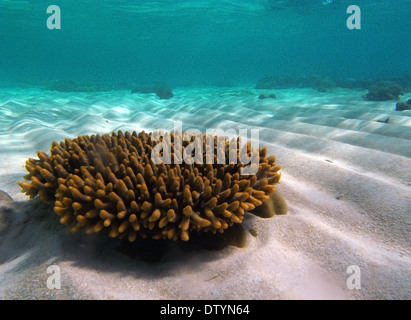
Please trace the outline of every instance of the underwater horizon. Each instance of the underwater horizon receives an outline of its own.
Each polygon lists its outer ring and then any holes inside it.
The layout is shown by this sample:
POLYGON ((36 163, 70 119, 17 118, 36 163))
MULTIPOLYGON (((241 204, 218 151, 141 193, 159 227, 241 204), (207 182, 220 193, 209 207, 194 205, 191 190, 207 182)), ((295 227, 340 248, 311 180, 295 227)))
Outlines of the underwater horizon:
POLYGON ((260 78, 268 76, 308 76, 313 75, 335 79, 369 79, 404 76, 411 74, 411 60, 409 55, 411 22, 411 1, 405 0, 382 1, 360 0, 355 2, 343 0, 326 1, 320 0, 265 0, 247 1, 243 0, 171 1, 86 1, 2 0, 0 6, 0 86, 47 86, 59 81, 101 84, 116 88, 127 88, 136 84, 160 82, 172 87, 187 86, 255 84, 260 78), (348 30, 346 23, 348 18, 347 7, 352 4, 357 5, 361 10, 361 29, 348 30), (51 4, 59 6, 61 13, 61 29, 48 30, 46 24, 49 15, 46 10, 51 4))

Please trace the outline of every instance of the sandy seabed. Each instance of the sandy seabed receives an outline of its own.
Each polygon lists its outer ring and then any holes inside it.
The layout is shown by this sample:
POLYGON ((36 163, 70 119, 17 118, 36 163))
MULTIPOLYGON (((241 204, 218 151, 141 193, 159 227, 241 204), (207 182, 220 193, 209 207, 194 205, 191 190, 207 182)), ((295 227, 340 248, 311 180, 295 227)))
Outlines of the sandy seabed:
MULTIPOLYGON (((411 222, 411 111, 394 112, 395 102, 366 102, 361 99, 362 91, 338 90, 328 93, 319 93, 313 90, 274 90, 277 99, 258 100, 261 91, 248 88, 201 88, 174 90, 175 97, 169 100, 158 100, 154 95, 134 94, 124 91, 89 93, 61 93, 36 89, 0 89, 0 189, 10 194, 14 201, 0 200, 0 299, 411 299, 411 284, 410 230, 411 222), (117 242, 95 235, 67 235, 52 210, 35 201, 28 201, 16 184, 25 174, 24 163, 28 157, 35 157, 37 150, 48 151, 52 141, 85 134, 110 132, 114 130, 152 130, 162 128, 173 131, 174 120, 182 121, 183 129, 196 128, 204 132, 206 128, 259 129, 260 141, 283 167, 279 190, 288 203, 289 214, 265 220, 248 214, 242 225, 247 234, 247 245, 242 248, 231 246, 219 251, 183 251, 178 245, 170 245, 159 263, 150 263, 129 257, 117 250, 117 242), (47 268, 53 264, 59 266, 61 273, 61 290, 47 289, 47 268), (352 265, 359 266, 361 290, 350 290, 347 286, 347 268, 352 265), (257 231, 256 238, 249 233, 250 228, 257 231)), ((402 99, 411 98, 409 92, 402 99)))

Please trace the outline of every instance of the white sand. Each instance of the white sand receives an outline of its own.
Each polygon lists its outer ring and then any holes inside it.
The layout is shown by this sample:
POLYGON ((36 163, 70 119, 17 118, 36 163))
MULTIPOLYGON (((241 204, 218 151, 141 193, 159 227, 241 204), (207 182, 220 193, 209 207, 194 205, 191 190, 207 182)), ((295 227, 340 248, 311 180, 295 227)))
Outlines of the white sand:
POLYGON ((362 92, 343 90, 325 94, 310 90, 268 90, 276 93, 277 100, 257 100, 260 91, 248 88, 232 89, 206 89, 174 90, 175 96, 172 100, 157 100, 154 95, 140 95, 123 92, 95 93, 62 93, 33 90, 0 90, 0 189, 9 193, 17 202, 1 204, 0 219, 0 299, 26 299, 318 299, 411 299, 410 217, 411 208, 411 111, 395 112, 395 102, 366 102, 361 99, 362 92), (221 251, 184 252, 173 244, 160 262, 151 264, 131 258, 117 251, 115 242, 100 237, 81 235, 66 235, 53 214, 21 195, 17 182, 25 174, 24 161, 38 150, 48 151, 51 141, 84 134, 109 132, 113 130, 173 129, 173 120, 183 120, 183 129, 197 128, 203 131, 207 128, 260 128, 260 145, 265 145, 283 167, 279 189, 289 205, 289 215, 267 219, 250 216, 244 221, 244 228, 258 230, 257 238, 248 233, 246 248, 229 247, 221 251), (47 267, 55 262, 61 269, 61 290, 50 290, 46 287, 47 267), (361 290, 348 290, 346 283, 349 276, 346 271, 349 265, 358 265, 361 271, 361 290))

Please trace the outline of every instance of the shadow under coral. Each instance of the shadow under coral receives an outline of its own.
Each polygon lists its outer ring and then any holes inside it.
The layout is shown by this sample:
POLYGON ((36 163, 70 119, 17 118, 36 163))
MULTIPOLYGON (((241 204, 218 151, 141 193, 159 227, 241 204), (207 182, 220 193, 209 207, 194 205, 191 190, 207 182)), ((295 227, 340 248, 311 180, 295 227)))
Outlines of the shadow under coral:
POLYGON ((220 258, 226 254, 230 254, 230 246, 242 247, 246 246, 246 233, 242 225, 236 225, 223 234, 214 235, 210 233, 194 234, 188 243, 162 240, 140 239, 134 243, 124 240, 108 238, 104 233, 87 234, 83 233, 67 234, 64 226, 59 223, 57 215, 53 213, 52 208, 36 200, 30 201, 0 203, 0 265, 9 264, 14 265, 10 273, 21 272, 45 264, 68 262, 77 267, 92 269, 104 272, 119 272, 125 274, 149 278, 161 276, 158 271, 164 269, 166 265, 167 272, 172 272, 172 269, 194 261, 200 263, 220 258), (218 254, 212 250, 228 250, 222 255, 218 254))
POLYGON ((91 265, 95 263, 99 264, 108 257, 115 256, 121 260, 128 261, 132 260, 140 264, 144 264, 153 266, 166 264, 178 260, 179 264, 183 264, 191 260, 192 256, 204 251, 204 258, 208 260, 217 258, 217 255, 207 254, 205 252, 223 250, 231 246, 241 248, 246 246, 246 232, 242 225, 235 225, 222 234, 202 233, 193 233, 188 242, 178 241, 145 239, 141 238, 132 243, 125 239, 114 239, 108 238, 106 234, 99 233, 88 235, 83 233, 71 234, 66 234, 61 238, 62 242, 61 244, 65 253, 71 252, 74 256, 81 257, 87 257, 86 261, 91 265))
MULTIPOLYGON (((169 275, 183 267, 193 268, 207 262, 226 257, 247 246, 248 221, 253 218, 251 214, 247 214, 242 224, 236 224, 221 234, 203 233, 193 233, 188 242, 162 240, 140 239, 132 244, 125 239, 109 238, 103 232, 91 234, 79 233, 67 234, 64 226, 59 223, 58 216, 53 213, 52 207, 36 199, 29 201, 0 203, 0 266, 7 264, 14 266, 9 270, 10 274, 28 271, 33 268, 54 263, 68 262, 71 266, 107 273, 118 273, 125 276, 129 275, 138 278, 153 279, 169 275)), ((284 213, 288 208, 273 208, 268 205, 265 214, 255 212, 256 216, 265 217, 271 216, 266 212, 273 211, 271 215, 284 213)))

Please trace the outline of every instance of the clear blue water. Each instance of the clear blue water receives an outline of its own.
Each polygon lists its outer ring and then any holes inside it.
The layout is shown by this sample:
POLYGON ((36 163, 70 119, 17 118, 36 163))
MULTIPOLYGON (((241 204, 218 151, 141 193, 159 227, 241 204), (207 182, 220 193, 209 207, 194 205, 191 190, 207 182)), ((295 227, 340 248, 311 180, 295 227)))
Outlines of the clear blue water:
POLYGON ((165 82, 172 86, 254 83, 260 78, 269 75, 316 75, 337 78, 367 78, 400 76, 411 73, 411 0, 335 0, 325 6, 322 0, 190 0, 162 0, 158 1, 136 0, 95 0, 67 1, 33 0, 0 0, 0 85, 43 85, 58 80, 86 81, 94 83, 108 83, 114 86, 128 86, 132 84, 157 81, 165 82), (347 6, 355 4, 361 8, 361 30, 347 30, 347 6), (61 8, 61 30, 49 30, 46 26, 48 15, 45 9, 53 4, 61 8))
MULTIPOLYGON (((397 111, 397 102, 410 107, 411 94, 411 0, 190 0, 0 0, 0 299, 75 299, 85 297, 99 299, 248 299, 410 299, 411 117, 411 110, 397 111), (18 184, 27 173, 25 165, 28 158, 37 158, 37 150, 49 153, 52 142, 84 135, 131 131, 174 130, 175 121, 180 121, 183 131, 217 129, 242 135, 245 128, 250 138, 253 129, 259 129, 259 144, 281 164, 282 181, 278 188, 288 204, 289 216, 264 220, 250 215, 242 222, 247 235, 247 246, 209 254, 202 250, 184 253, 177 246, 168 247, 163 260, 156 264, 120 256, 114 246, 88 235, 72 237, 53 225, 59 218, 23 194, 18 184), (379 78, 405 83, 403 95, 376 101, 365 101, 369 84, 379 78), (47 290, 46 283, 49 262, 61 266, 63 291, 47 290), (347 290, 348 265, 362 267, 363 286, 361 290, 347 290), (142 92, 132 90, 155 82, 168 84, 174 95, 171 99, 159 99, 158 91, 142 92), (347 30, 347 7, 354 4, 361 8, 361 30, 347 30), (61 10, 61 30, 49 30, 46 25, 49 5, 58 5, 61 10), (267 76, 284 82, 279 87, 257 88, 258 80, 267 76), (353 79, 344 83, 367 83, 361 87, 325 86, 337 79, 353 79), (3 191, 16 201, 12 204, 1 201, 7 198, 3 191), (313 81, 312 86, 297 86, 300 81, 313 81), (256 238, 247 232, 252 230, 259 232, 256 238), (56 220, 45 219, 48 213, 56 220)), ((398 91, 396 86, 383 84, 381 92, 398 91)))

